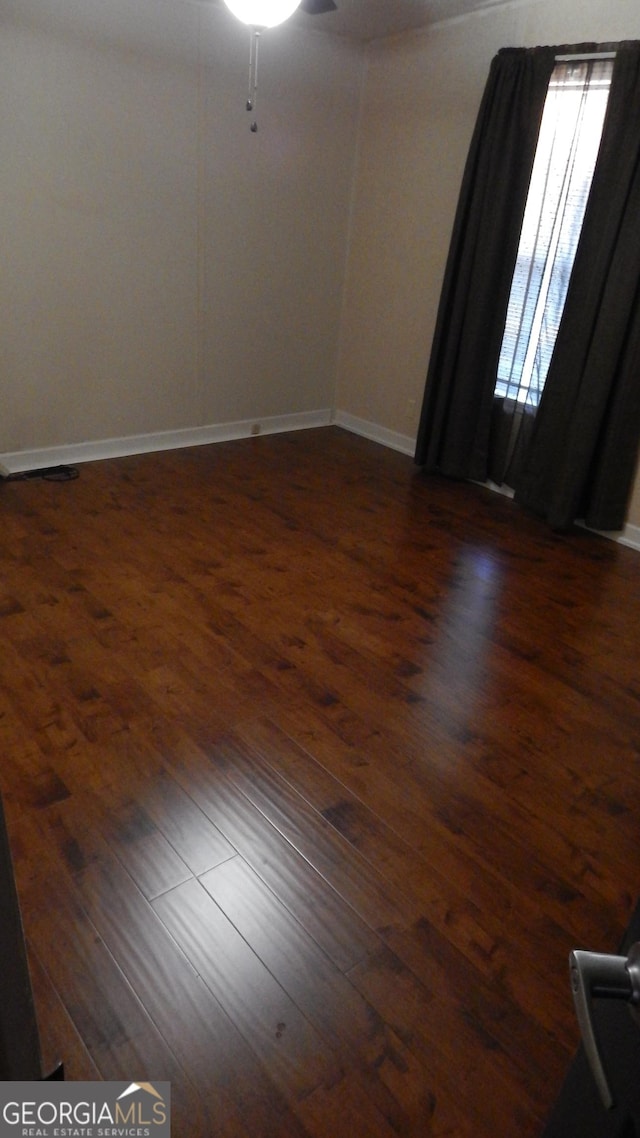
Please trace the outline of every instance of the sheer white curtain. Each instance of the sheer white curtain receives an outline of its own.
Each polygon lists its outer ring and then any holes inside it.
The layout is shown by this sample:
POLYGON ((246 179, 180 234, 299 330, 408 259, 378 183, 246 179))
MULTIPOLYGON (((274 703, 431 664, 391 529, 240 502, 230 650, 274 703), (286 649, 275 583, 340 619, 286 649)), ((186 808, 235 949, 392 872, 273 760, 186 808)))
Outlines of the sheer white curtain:
POLYGON ((520 239, 517 262, 513 278, 498 369, 495 395, 522 407, 536 408, 540 400, 559 327, 599 149, 613 67, 613 59, 577 60, 556 63, 547 93, 520 239))

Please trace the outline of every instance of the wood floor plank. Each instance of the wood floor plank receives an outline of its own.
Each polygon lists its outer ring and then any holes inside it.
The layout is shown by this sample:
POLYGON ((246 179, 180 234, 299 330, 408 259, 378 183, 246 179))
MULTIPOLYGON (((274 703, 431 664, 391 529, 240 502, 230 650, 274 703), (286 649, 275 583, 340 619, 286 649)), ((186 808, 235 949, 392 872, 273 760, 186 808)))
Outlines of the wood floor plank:
MULTIPOLYGON (((483 917, 484 908, 466 892, 456 890, 451 880, 444 880, 435 864, 422 864, 415 851, 420 845, 419 834, 410 845, 406 839, 412 834, 411 819, 405 814, 402 819, 405 838, 382 824, 379 816, 366 807, 360 798, 352 794, 270 721, 260 720, 246 724, 240 734, 251 741, 265 759, 369 860, 393 886, 396 897, 412 898, 420 914, 407 926, 389 926, 381 935, 404 958, 404 947, 416 959, 409 946, 427 932, 444 946, 449 945, 455 960, 460 955, 466 939, 467 968, 472 961, 477 969, 473 984, 474 990, 491 996, 493 1003, 500 1004, 502 992, 506 998, 498 1022, 508 1034, 515 1030, 515 1021, 508 1029, 505 1024, 514 1014, 521 1030, 528 1024, 534 1032, 528 1046, 533 1049, 539 999, 549 988, 549 977, 530 969, 524 985, 517 966, 504 953, 498 924, 493 929, 483 917), (518 994, 517 1001, 509 994, 515 985, 518 994), (527 1017, 518 1016, 522 1008, 527 1008, 527 1017), (499 977, 500 989, 493 981, 499 977)), ((548 942, 555 935, 561 952, 566 955, 567 941, 561 938, 561 930, 546 920, 541 924, 539 913, 530 909, 526 913, 528 933, 533 939, 535 926, 540 925, 538 936, 548 942)), ((539 1046, 550 1047, 549 1032, 540 1032, 539 1046)), ((561 1023, 546 1023, 548 1030, 562 1033, 561 1023)), ((485 891, 496 890, 497 883, 490 878, 485 891)), ((447 985, 447 968, 438 982, 447 985)), ((423 957, 433 963, 433 952, 423 957)), ((565 983, 565 977, 553 978, 565 983)))
POLYGON ((349 976, 363 994, 426 1067, 438 1086, 444 1088, 445 1096, 461 1104, 466 1119, 482 1118, 482 1125, 493 1127, 496 1134, 533 1133, 542 1120, 538 1105, 520 1085, 516 1094, 505 1067, 505 1056, 492 1040, 483 1037, 479 1026, 456 1015, 454 1006, 442 1002, 435 991, 424 988, 389 950, 384 949, 374 958, 370 958, 350 970, 349 976), (470 1059, 463 1072, 455 1061, 457 1047, 462 1047, 470 1059), (455 1030, 447 1019, 453 1015, 455 1030), (489 1086, 491 1090, 488 1102, 486 1091, 489 1086))
MULTIPOLYGON (((310 1134, 320 1137, 330 1133, 346 1137, 352 1134, 364 1138, 389 1138, 403 1132, 393 1128, 378 1111, 363 1088, 353 1084, 348 1078, 344 1077, 330 1087, 320 1086, 298 1105, 298 1112, 310 1134)), ((429 1128, 428 1118, 424 1118, 420 1132, 426 1138, 433 1133, 429 1128)))
POLYGON ((78 1031, 85 1040, 102 1077, 106 1079, 126 1078, 125 1071, 153 1070, 153 1078, 169 1080, 183 1086, 184 1076, 180 1071, 173 1056, 99 937, 78 904, 72 904, 65 892, 48 881, 46 893, 34 882, 25 893, 24 909, 31 943, 47 970, 53 984, 64 1000, 78 1031))
POLYGON ((640 870, 638 787, 640 597, 637 552, 587 532, 553 535, 541 521, 488 489, 422 475, 407 458, 335 427, 85 464, 71 483, 7 482, 0 487, 0 775, 47 1062, 60 1049, 72 1076, 171 1078, 177 1133, 189 1138, 364 1138, 423 1135, 438 1138, 537 1138, 578 1037, 566 971, 570 948, 615 949, 635 903, 640 870))
MULTIPOLYGON (((32 929, 31 906, 36 905, 47 918, 42 896, 51 894, 61 926, 55 925, 55 952, 46 978, 62 992, 76 1031, 80 1031, 97 1063, 101 1078, 125 1078, 140 1068, 132 1058, 133 1046, 146 1055, 156 1077, 172 1082, 172 1117, 177 1131, 201 1136, 242 1138, 248 1125, 275 1138, 303 1138, 304 1129, 257 1064, 253 1053, 124 870, 100 835, 86 831, 87 800, 78 804, 67 802, 27 831, 29 881, 21 893, 25 899, 25 918, 32 929), (56 955, 67 947, 57 934, 60 926, 73 940, 74 950, 67 953, 66 967, 61 969, 56 955), (122 1026, 109 1031, 116 1039, 105 1039, 103 1004, 122 1026), (79 1007, 73 993, 75 983, 89 1002, 79 1007), (57 862, 55 878, 52 884, 46 867, 57 862), (67 876, 74 882, 71 894, 64 884, 67 876), (40 855, 48 846, 50 853, 47 861, 40 855), (85 955, 90 969, 85 972, 85 955)), ((44 948, 36 933, 34 943, 40 955, 44 948)), ((27 875, 21 861, 17 867, 23 882, 27 875)))
POLYGON ((216 764, 212 763, 192 744, 173 735, 173 769, 180 782, 189 787, 206 814, 225 835, 246 861, 290 910, 340 968, 348 968, 379 943, 377 935, 351 905, 347 903, 325 878, 265 817, 216 764))
POLYGON ((100 1074, 82 1037, 72 1020, 62 999, 53 984, 51 979, 36 953, 31 949, 28 962, 40 1035, 43 1073, 47 1075, 55 1071, 60 1062, 64 1062, 65 1079, 73 1081, 94 1081, 100 1079, 100 1074))
POLYGON ((331 1085, 340 1075, 339 1067, 330 1051, 250 946, 246 943, 199 883, 191 880, 152 902, 153 907, 225 1010, 268 1070, 275 1084, 292 1100, 304 1098, 320 1085, 331 1085))
POLYGON ((239 739, 229 734, 218 739, 211 759, 221 767, 229 779, 289 842, 332 886, 337 893, 375 930, 388 924, 402 923, 407 917, 400 899, 392 895, 380 874, 355 850, 350 854, 348 870, 344 856, 344 840, 326 820, 287 785, 275 779, 267 768, 260 765, 239 739))
POLYGON ((145 809, 152 817, 172 848, 196 876, 234 856, 236 851, 200 809, 194 801, 173 778, 164 772, 147 787, 144 799, 145 809))
MULTIPOLYGON (((354 795, 346 804, 343 793, 330 804, 332 823, 387 873, 392 872, 391 854, 398 852, 400 834, 414 852, 410 860, 398 863, 394 876, 404 894, 415 892, 427 918, 466 952, 473 966, 504 983, 527 1013, 563 1035, 559 1021, 548 1018, 549 1002, 545 997, 552 987, 561 998, 565 983, 564 966, 570 944, 580 937, 580 921, 588 911, 591 922, 600 921, 599 937, 611 943, 620 934, 603 900, 589 891, 587 904, 579 890, 574 894, 582 907, 572 934, 565 926, 572 926, 571 913, 564 904, 562 919, 555 921, 540 903, 538 888, 528 894, 489 864, 484 856, 478 858, 457 833, 458 825, 446 827, 434 816, 430 794, 410 777, 391 779, 379 768, 371 749, 366 753, 345 745, 307 712, 304 727, 297 718, 288 717, 288 727, 311 758, 316 754, 326 785, 329 770, 335 772, 333 789, 342 784, 354 795), (526 982, 504 939, 505 928, 537 948, 526 982), (375 842, 374 829, 380 834, 381 818, 392 828, 392 841, 375 842), (562 964, 551 973, 539 965, 551 951, 562 964)), ((282 738, 277 758, 270 750, 270 759, 281 769, 287 763, 287 777, 299 787, 317 782, 314 764, 308 762, 294 770, 291 766, 291 749, 282 738)), ((256 735, 254 722, 242 730, 256 735)), ((454 786, 451 800, 455 804, 458 789, 454 786)), ((631 911, 631 897, 622 900, 631 911)))
POLYGON ((224 1137, 252 1132, 296 1137, 303 1132, 284 1099, 270 1082, 239 1032, 152 909, 144 906, 122 870, 117 865, 95 863, 82 872, 79 888, 92 920, 175 1055, 197 1085, 199 1094, 212 1104, 212 1124, 224 1137))
POLYGON ((412 1055, 331 961, 326 956, 300 925, 241 859, 233 859, 202 876, 201 883, 220 908, 267 966, 269 970, 335 1051, 343 1069, 350 1069, 375 1106, 399 1134, 416 1135, 424 1133, 424 1123, 429 1114, 430 1092, 427 1072, 421 1071, 412 1055))
POLYGON ((114 800, 114 796, 105 792, 101 796, 105 809, 96 809, 95 814, 102 819, 102 828, 106 839, 145 897, 149 900, 187 880, 193 875, 188 865, 179 855, 146 811, 146 806, 133 800, 114 800))

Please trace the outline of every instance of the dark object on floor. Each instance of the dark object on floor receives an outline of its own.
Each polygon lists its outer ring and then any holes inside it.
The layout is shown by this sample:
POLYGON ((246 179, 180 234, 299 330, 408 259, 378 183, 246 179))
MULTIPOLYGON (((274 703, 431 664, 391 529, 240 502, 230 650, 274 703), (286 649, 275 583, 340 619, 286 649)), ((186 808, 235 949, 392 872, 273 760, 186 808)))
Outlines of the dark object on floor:
POLYGON ((39 479, 50 481, 55 481, 64 482, 77 479, 79 475, 77 469, 73 467, 65 465, 42 468, 6 474, 0 480, 4 482, 23 481, 39 479))

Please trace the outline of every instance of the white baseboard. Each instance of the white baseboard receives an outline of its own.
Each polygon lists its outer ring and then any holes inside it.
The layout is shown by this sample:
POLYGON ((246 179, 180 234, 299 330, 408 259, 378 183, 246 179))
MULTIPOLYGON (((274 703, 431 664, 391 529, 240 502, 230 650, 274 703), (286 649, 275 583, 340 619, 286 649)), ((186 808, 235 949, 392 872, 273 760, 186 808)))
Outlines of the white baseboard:
POLYGON ((415 439, 390 430, 375 423, 360 418, 343 411, 335 410, 332 421, 337 425, 347 430, 372 440, 390 448, 413 457, 415 450, 415 439))
POLYGON ((636 550, 640 551, 640 527, 638 526, 627 524, 622 531, 611 532, 605 531, 592 531, 636 550))
POLYGON ((331 410, 324 409, 316 411, 296 413, 207 426, 116 438, 9 453, 0 455, 0 470, 6 474, 59 465, 67 465, 165 450, 175 449, 246 438, 260 434, 272 434, 328 426, 332 421, 331 410))
MULTIPOLYGON (((168 431, 1 454, 0 459, 0 479, 14 473, 60 465, 68 465, 99 460, 241 439, 261 434, 270 434, 335 425, 412 457, 415 450, 415 439, 339 410, 322 409, 309 412, 304 412, 168 431)), ((599 532, 603 536, 640 551, 640 526, 627 524, 621 532, 599 532)), ((491 483, 484 483, 493 491, 513 497, 513 491, 491 483)))
POLYGON ((618 540, 620 540, 623 544, 640 551, 640 526, 627 524, 618 540))
MULTIPOLYGON (((634 549, 640 550, 640 527, 628 524, 620 531, 603 531, 591 529, 582 522, 578 520, 577 524, 583 528, 604 537, 634 549)), ((479 485, 483 485, 495 492, 510 498, 514 498, 514 492, 511 488, 488 481, 485 483, 476 483, 479 485)))

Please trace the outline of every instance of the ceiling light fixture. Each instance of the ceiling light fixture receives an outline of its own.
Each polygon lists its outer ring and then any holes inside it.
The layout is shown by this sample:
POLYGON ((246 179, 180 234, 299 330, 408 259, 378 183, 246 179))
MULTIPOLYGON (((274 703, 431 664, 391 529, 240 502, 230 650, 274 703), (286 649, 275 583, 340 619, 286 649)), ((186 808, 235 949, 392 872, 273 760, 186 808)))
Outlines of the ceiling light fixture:
MULTIPOLYGON (((225 3, 234 16, 251 28, 249 67, 249 86, 246 107, 247 112, 255 111, 258 82, 258 50, 261 31, 281 24, 294 13, 302 0, 225 0, 225 3)), ((255 117, 250 124, 251 132, 256 133, 258 129, 255 117)))
POLYGON ((240 21, 257 29, 261 29, 276 26, 290 17, 300 5, 301 0, 225 0, 227 7, 240 21))
MULTIPOLYGON (((246 110, 253 111, 256 106, 258 78, 258 51, 260 34, 264 29, 274 27, 284 22, 299 8, 311 15, 320 15, 337 10, 335 0, 225 0, 225 4, 234 16, 251 28, 249 71, 249 87, 246 110)), ((257 132, 257 123, 254 118, 250 127, 252 132, 257 132)))

